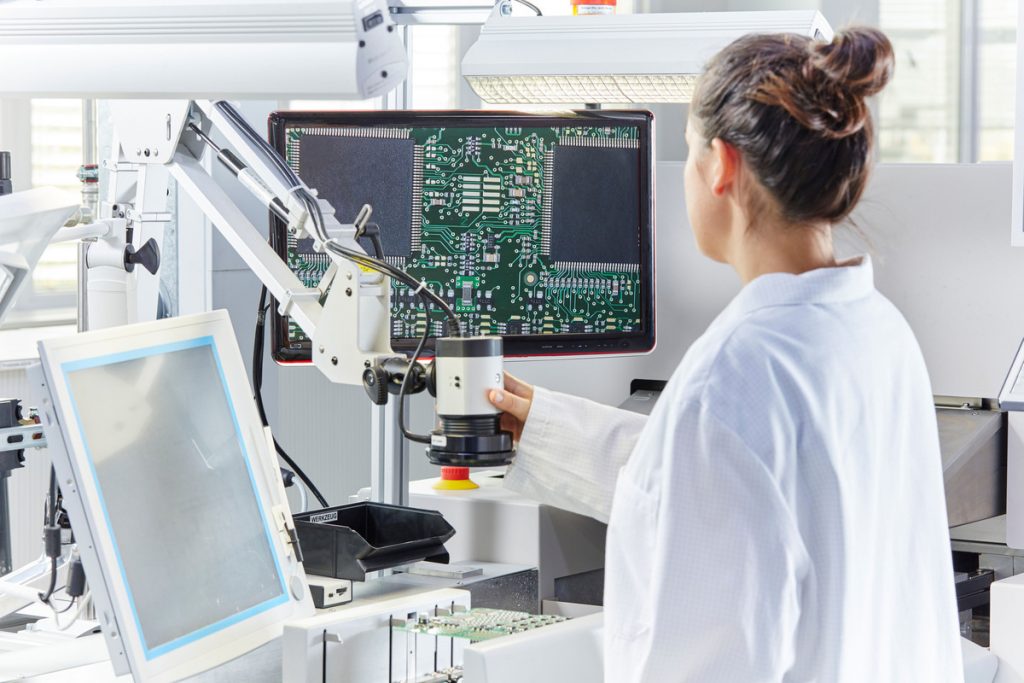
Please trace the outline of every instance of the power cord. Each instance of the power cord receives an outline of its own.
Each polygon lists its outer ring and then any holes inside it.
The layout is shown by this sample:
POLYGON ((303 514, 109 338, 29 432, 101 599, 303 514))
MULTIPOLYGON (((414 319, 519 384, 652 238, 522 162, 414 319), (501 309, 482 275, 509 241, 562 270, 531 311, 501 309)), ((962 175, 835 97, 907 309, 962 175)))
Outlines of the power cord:
POLYGON ((51 465, 49 485, 49 490, 47 498, 43 533, 45 554, 51 559, 50 581, 47 591, 39 594, 39 599, 45 604, 49 605, 56 588, 58 568, 58 560, 62 553, 61 540, 61 530, 57 522, 57 515, 59 506, 58 497, 58 487, 56 473, 51 465))
MULTIPOLYGON (((261 421, 265 426, 269 426, 262 396, 264 342, 265 334, 265 322, 268 309, 267 300, 268 293, 265 286, 261 288, 255 331, 252 365, 252 376, 254 395, 261 421)), ((274 436, 274 445, 277 453, 300 479, 308 490, 323 508, 330 507, 326 499, 308 476, 287 453, 274 436)))

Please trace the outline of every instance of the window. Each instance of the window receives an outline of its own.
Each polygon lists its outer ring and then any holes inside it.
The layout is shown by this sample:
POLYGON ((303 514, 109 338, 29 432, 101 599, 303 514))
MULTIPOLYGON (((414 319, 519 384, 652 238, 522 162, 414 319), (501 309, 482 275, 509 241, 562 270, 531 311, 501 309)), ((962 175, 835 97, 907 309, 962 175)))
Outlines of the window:
POLYGON ((1014 108, 1015 53, 1018 0, 879 0, 880 24, 893 41, 896 53, 896 73, 893 81, 881 97, 879 135, 882 160, 894 162, 964 162, 1012 159, 1014 108))
MULTIPOLYGON (((52 185, 77 195, 81 192, 77 174, 82 162, 82 101, 78 100, 11 99, 0 101, 0 149, 11 151, 15 191, 46 185, 52 185)), ((75 316, 75 295, 77 287, 77 247, 74 243, 53 245, 47 250, 19 295, 18 304, 4 322, 5 327, 73 321, 75 316)))
MULTIPOLYGON (((83 159, 82 100, 37 100, 31 102, 31 155, 32 163, 31 180, 32 186, 54 186, 73 194, 79 194, 82 187, 77 175, 83 159)), ((23 303, 38 307, 70 306, 74 304, 74 297, 77 287, 77 242, 53 244, 47 249, 33 273, 31 292, 22 293, 23 303)))
POLYGON ((980 109, 979 142, 979 161, 1013 160, 1014 126, 1016 67, 1016 31, 1020 0, 982 0, 980 8, 979 82, 978 94, 980 109))

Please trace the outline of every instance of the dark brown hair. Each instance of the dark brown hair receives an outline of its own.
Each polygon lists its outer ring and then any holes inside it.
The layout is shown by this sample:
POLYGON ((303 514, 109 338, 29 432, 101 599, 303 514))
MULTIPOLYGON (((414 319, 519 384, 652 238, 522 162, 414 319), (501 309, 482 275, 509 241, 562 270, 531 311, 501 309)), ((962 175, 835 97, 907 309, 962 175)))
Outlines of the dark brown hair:
POLYGON ((749 35, 735 41, 714 57, 700 80, 691 107, 691 117, 698 125, 698 132, 708 143, 717 137, 736 148, 760 184, 772 198, 782 219, 795 223, 840 222, 849 215, 862 195, 870 171, 873 140, 872 122, 866 99, 878 93, 889 81, 894 66, 891 42, 880 30, 854 26, 836 34, 831 43, 792 34, 749 35))

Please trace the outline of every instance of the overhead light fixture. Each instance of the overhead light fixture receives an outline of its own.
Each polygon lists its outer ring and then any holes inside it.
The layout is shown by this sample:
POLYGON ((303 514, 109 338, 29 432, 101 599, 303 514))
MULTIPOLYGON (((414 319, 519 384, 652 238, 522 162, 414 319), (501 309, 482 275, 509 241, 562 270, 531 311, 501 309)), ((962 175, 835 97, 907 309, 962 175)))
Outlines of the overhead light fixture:
POLYGON ((145 0, 0 0, 0 64, 4 65, 0 88, 4 95, 43 97, 136 98, 366 98, 386 94, 407 76, 407 53, 385 0, 145 0))
POLYGON ((751 11, 735 12, 642 14, 581 17, 511 17, 495 12, 483 27, 478 41, 469 49, 462 63, 463 75, 476 93, 485 102, 517 104, 544 103, 560 104, 585 103, 663 103, 690 102, 697 79, 710 57, 733 41, 746 34, 790 32, 830 41, 833 29, 818 11, 751 11))

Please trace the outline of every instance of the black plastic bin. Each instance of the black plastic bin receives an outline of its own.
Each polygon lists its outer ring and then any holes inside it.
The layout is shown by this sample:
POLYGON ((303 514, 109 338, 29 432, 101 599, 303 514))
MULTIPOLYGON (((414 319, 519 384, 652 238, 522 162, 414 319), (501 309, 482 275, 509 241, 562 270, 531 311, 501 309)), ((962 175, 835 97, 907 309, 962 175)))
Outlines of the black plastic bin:
POLYGON ((439 512, 377 503, 363 502, 293 515, 307 574, 359 581, 365 580, 366 573, 426 560, 447 564, 449 558, 443 544, 454 535, 455 531, 439 512))

